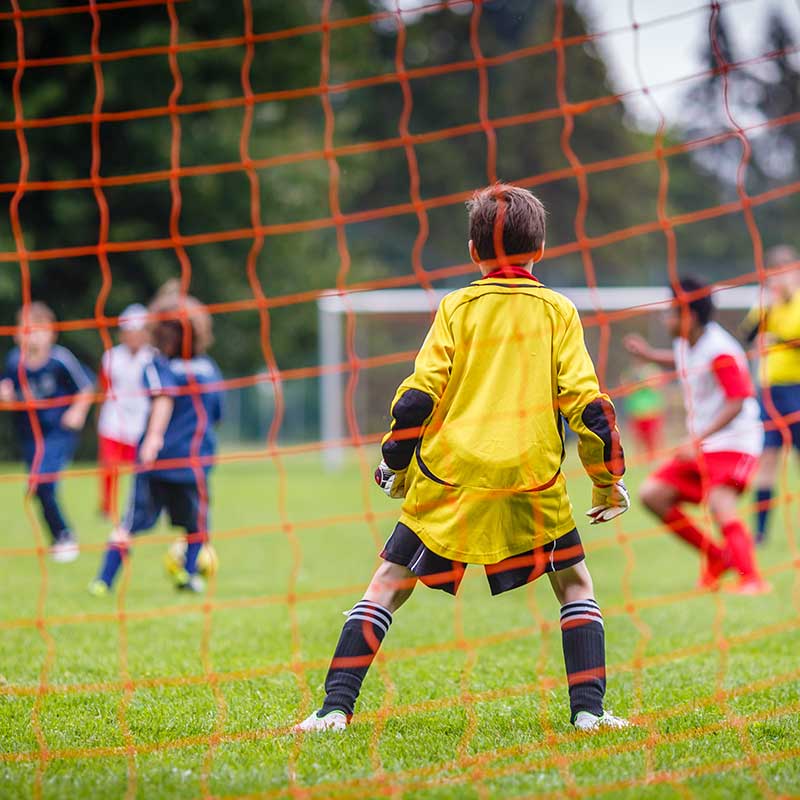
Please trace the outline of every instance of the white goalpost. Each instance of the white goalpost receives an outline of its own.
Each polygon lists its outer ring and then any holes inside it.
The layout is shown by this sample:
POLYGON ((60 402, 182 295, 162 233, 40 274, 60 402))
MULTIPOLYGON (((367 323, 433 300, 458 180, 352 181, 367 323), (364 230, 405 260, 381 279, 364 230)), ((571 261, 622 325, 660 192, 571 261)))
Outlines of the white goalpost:
MULTIPOLYGON (((325 466, 334 469, 342 465, 346 451, 345 394, 348 368, 345 341, 345 322, 347 315, 422 315, 435 312, 442 297, 454 289, 389 289, 357 292, 330 292, 317 299, 320 378, 320 435, 325 466)), ((669 287, 623 286, 619 287, 550 287, 555 291, 565 295, 574 303, 581 314, 639 309, 641 317, 659 313, 670 301, 673 296, 669 287)), ((755 284, 736 286, 719 285, 713 294, 716 309, 745 312, 759 301, 761 287, 755 284)), ((425 331, 420 331, 419 343, 425 331)))

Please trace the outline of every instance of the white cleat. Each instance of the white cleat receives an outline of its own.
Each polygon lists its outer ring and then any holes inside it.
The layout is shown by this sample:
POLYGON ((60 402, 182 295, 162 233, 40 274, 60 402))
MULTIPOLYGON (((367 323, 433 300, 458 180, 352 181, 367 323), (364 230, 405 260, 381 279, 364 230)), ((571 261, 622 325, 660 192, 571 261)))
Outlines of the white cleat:
POLYGON ((293 732, 318 732, 330 730, 333 731, 344 731, 348 723, 346 715, 342 711, 334 710, 322 716, 318 716, 320 712, 316 711, 300 723, 294 726, 293 732))
POLYGON ((74 561, 79 557, 79 548, 77 540, 70 535, 62 536, 62 537, 51 546, 49 551, 53 561, 60 563, 66 563, 74 561))
POLYGON ((616 729, 629 727, 631 723, 626 719, 614 716, 606 711, 599 717, 586 711, 579 711, 573 723, 577 730, 582 731, 595 731, 605 727, 608 728, 616 729))

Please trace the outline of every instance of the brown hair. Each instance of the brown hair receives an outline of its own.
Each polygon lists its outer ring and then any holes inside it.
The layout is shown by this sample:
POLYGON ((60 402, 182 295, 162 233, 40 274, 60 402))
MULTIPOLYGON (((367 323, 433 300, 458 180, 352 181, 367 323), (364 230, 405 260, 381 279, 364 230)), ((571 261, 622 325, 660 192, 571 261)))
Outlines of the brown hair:
POLYGON ((504 183, 498 182, 474 193, 467 205, 469 212, 469 234, 481 261, 495 260, 499 258, 524 255, 527 262, 542 246, 545 238, 545 209, 541 202, 527 190, 504 183))
POLYGON ((178 283, 168 282, 159 291, 150 305, 149 312, 160 317, 151 321, 151 328, 153 343, 163 354, 170 358, 183 356, 185 352, 184 345, 184 335, 187 330, 191 333, 188 349, 189 356, 205 353, 213 342, 212 319, 205 306, 194 297, 180 294, 178 283))
POLYGON ((21 307, 17 310, 16 317, 16 321, 18 325, 22 325, 25 312, 27 308, 27 321, 30 323, 36 323, 43 324, 56 322, 56 316, 52 309, 42 301, 34 301, 25 306, 21 307))

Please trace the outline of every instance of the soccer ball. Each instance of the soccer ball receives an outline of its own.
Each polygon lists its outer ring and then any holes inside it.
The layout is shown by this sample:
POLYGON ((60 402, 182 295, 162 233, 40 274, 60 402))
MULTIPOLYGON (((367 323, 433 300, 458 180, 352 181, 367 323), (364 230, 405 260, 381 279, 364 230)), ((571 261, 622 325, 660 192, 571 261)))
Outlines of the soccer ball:
MULTIPOLYGON (((175 579, 184 569, 187 544, 185 537, 178 537, 170 545, 164 556, 164 563, 167 573, 175 579)), ((198 573, 207 579, 217 573, 219 561, 217 554, 212 545, 207 543, 203 545, 198 555, 197 562, 198 573)))

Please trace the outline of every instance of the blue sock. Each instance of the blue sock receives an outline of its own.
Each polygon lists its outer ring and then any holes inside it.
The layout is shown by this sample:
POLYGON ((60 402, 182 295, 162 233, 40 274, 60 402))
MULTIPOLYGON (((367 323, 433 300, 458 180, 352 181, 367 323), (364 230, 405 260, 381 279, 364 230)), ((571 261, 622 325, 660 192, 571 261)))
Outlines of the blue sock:
POLYGON ((189 575, 194 575, 197 571, 197 559, 204 542, 197 540, 199 541, 189 541, 187 545, 184 568, 189 575))
POLYGON ((770 507, 773 497, 773 493, 771 489, 757 489, 756 494, 757 511, 756 520, 756 530, 758 540, 763 539, 766 535, 770 507))
POLYGON ((117 545, 110 545, 106 551, 101 569, 97 578, 103 581, 110 588, 122 564, 123 557, 127 552, 127 547, 124 550, 117 545))

